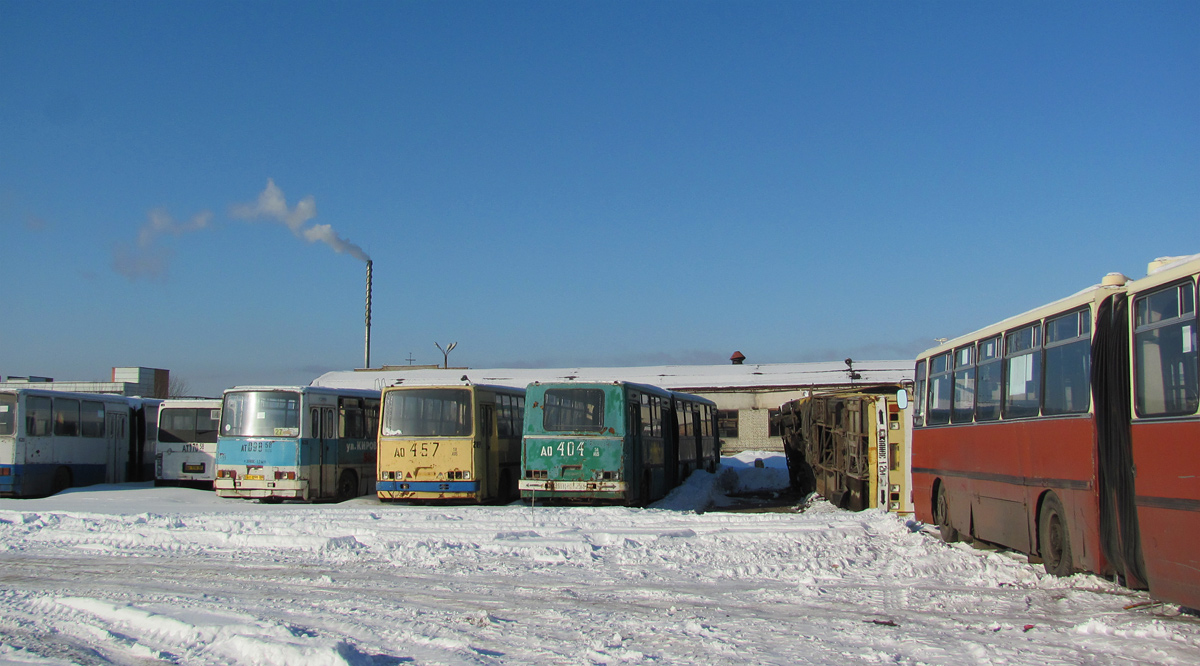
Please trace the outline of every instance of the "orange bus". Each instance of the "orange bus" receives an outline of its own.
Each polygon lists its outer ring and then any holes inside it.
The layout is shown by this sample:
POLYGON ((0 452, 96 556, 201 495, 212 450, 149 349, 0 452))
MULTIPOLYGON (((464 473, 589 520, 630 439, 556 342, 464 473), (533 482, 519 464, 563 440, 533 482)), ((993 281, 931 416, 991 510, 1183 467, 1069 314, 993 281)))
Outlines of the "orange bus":
POLYGON ((1152 261, 1147 277, 1132 281, 1112 273, 1099 285, 922 352, 916 363, 913 450, 913 499, 918 519, 938 525, 944 540, 978 539, 1022 551, 1057 576, 1082 570, 1116 578, 1130 587, 1148 590, 1158 599, 1200 609, 1200 426, 1196 305, 1200 255, 1152 261))

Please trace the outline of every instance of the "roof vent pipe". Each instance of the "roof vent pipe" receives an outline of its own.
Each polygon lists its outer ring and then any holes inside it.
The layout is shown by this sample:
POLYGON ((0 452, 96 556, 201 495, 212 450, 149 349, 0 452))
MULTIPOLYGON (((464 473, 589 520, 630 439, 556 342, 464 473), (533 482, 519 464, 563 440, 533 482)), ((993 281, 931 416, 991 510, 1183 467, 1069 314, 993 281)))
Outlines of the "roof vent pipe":
POLYGON ((1176 256, 1166 256, 1157 258, 1149 263, 1147 269, 1147 275, 1151 275, 1166 266, 1184 257, 1176 256))
POLYGON ((746 357, 739 351, 736 351, 731 355, 730 360, 733 365, 742 365, 746 357))
POLYGON ((1129 278, 1120 272, 1110 272, 1103 277, 1101 284, 1104 286, 1124 286, 1129 280, 1129 278))

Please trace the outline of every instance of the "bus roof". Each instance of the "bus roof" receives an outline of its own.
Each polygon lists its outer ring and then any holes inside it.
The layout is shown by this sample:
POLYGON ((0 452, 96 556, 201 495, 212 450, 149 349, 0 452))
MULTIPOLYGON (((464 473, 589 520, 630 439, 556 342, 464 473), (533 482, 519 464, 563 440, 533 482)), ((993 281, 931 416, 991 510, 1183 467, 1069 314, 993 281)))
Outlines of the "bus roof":
POLYGON ((334 387, 310 385, 262 385, 260 386, 237 386, 226 389, 223 393, 254 391, 287 391, 291 392, 348 395, 360 397, 378 397, 380 393, 379 389, 348 387, 334 387))
POLYGON ((368 388, 380 389, 402 380, 403 385, 445 385, 466 381, 523 387, 534 382, 602 382, 625 381, 685 392, 706 392, 727 390, 783 389, 899 382, 912 379, 912 360, 854 360, 853 369, 859 377, 851 381, 844 362, 719 365, 673 365, 634 367, 586 367, 541 369, 519 368, 482 369, 474 368, 425 368, 407 369, 403 367, 329 372, 315 379, 313 386, 368 388))

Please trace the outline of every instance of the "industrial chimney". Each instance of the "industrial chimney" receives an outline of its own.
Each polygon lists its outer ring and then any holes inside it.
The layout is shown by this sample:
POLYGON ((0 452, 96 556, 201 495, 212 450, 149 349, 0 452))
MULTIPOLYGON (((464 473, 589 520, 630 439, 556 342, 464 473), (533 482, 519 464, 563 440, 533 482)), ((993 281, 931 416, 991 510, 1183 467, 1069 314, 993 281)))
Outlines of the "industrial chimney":
POLYGON ((373 262, 369 259, 366 263, 366 289, 365 312, 365 338, 364 369, 370 369, 371 323, 372 280, 372 274, 373 262))

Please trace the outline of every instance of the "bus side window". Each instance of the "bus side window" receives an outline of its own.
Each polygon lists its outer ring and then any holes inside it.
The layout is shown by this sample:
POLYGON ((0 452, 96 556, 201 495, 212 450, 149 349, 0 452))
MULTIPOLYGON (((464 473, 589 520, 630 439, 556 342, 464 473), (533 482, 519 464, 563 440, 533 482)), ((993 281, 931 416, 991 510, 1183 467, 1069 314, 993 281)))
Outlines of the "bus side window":
POLYGON ((1008 418, 1037 416, 1040 408, 1040 391, 1042 376, 1042 355, 1041 324, 1039 322, 1028 326, 1008 332, 1005 336, 1006 354, 1003 417, 1008 418))
POLYGON ((100 438, 104 437, 105 412, 103 403, 95 401, 82 401, 81 406, 81 437, 100 438))
POLYGON ((1090 308, 1046 320, 1045 380, 1043 414, 1051 415, 1087 412, 1090 404, 1091 332, 1090 308))
POLYGON ((976 393, 975 386, 976 371, 975 366, 975 348, 974 344, 962 347, 954 351, 953 394, 951 413, 951 422, 956 423, 970 422, 973 418, 975 397, 976 393))
POLYGON ((1195 305, 1195 285, 1189 280, 1137 298, 1135 302, 1135 404, 1139 416, 1159 416, 1186 415, 1195 413, 1200 402, 1200 383, 1197 376, 1197 317, 1195 305))
POLYGON ((976 390, 976 421, 989 421, 999 419, 1002 393, 1001 360, 1001 340, 1000 335, 980 341, 977 347, 976 390))
POLYGON ((73 399, 55 398, 53 402, 54 426, 53 434, 57 436, 79 436, 80 405, 78 400, 73 399))

